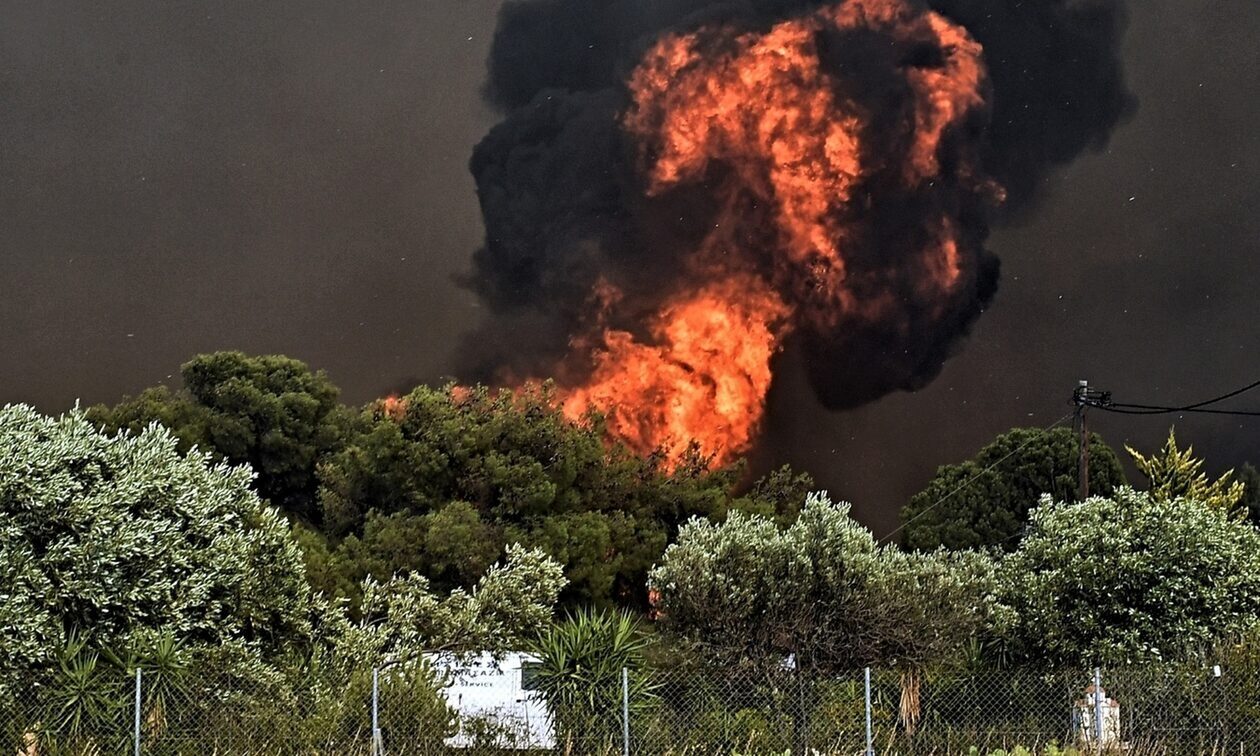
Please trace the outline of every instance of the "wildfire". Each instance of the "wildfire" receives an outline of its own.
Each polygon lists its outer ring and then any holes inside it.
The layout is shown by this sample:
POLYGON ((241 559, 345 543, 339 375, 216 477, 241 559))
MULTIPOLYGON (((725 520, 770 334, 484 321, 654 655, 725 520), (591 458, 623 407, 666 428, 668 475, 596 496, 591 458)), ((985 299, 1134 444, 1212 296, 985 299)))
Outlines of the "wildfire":
MULTIPOLYGON (((720 463, 748 449, 757 435, 772 378, 771 361, 790 332, 804 325, 834 329, 865 320, 894 320, 906 306, 929 312, 946 300, 962 276, 957 225, 944 208, 929 216, 915 250, 886 266, 914 266, 921 274, 909 293, 885 285, 893 276, 877 262, 852 258, 860 221, 872 201, 871 183, 897 184, 907 193, 941 175, 940 145, 983 101, 985 75, 980 47, 962 27, 902 0, 851 0, 756 31, 716 26, 660 37, 629 77, 630 104, 621 125, 638 146, 648 196, 660 197, 680 186, 703 185, 724 210, 687 262, 691 287, 664 300, 646 324, 646 341, 625 330, 604 328, 591 357, 592 373, 585 384, 567 388, 562 398, 566 415, 581 419, 593 408, 605 413, 609 434, 642 452, 662 449, 675 462, 693 442, 720 463), (877 118, 845 72, 827 63, 827 45, 845 45, 855 32, 873 33, 906 50, 906 60, 888 64, 902 82, 905 106, 877 118), (906 135, 891 152, 883 128, 906 135)), ((615 288, 603 281, 593 297, 609 308, 621 298, 615 288)), ((964 163, 948 170, 980 173, 964 163)))
POLYGON ((703 455, 724 459, 733 451, 746 449, 753 439, 772 377, 770 363, 782 334, 780 323, 789 310, 762 282, 751 278, 731 278, 669 303, 650 325, 654 344, 638 343, 629 332, 607 329, 589 384, 569 391, 563 405, 566 415, 578 419, 594 406, 605 413, 608 432, 641 452, 662 449, 676 462, 694 439, 703 455))

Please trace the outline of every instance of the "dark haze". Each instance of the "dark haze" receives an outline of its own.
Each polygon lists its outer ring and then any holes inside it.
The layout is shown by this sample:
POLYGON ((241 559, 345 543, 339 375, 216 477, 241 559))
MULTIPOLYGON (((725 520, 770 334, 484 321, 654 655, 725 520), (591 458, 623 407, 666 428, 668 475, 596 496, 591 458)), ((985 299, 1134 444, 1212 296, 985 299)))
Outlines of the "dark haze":
MULTIPOLYGON (((461 337, 483 320, 477 297, 452 283, 482 239, 482 222, 467 158, 498 117, 480 93, 499 0, 308 0, 300 4, 166 0, 0 0, 0 387, 0 402, 25 401, 56 413, 76 402, 112 402, 177 375, 179 364, 197 352, 218 349, 287 353, 327 370, 351 403, 450 374, 461 337)), ((1253 382, 1260 372, 1260 129, 1260 16, 1254 0, 1145 0, 1130 5, 1130 25, 1123 37, 1124 75, 1142 106, 1105 147, 1048 172, 1027 191, 1010 182, 1015 198, 1041 195, 1035 206, 995 225, 987 244, 1003 261, 1000 291, 936 380, 918 392, 896 392, 854 410, 827 415, 815 401, 799 359, 785 359, 776 377, 759 465, 790 463, 808 471, 882 533, 939 464, 961 461, 1012 425, 1044 426, 1065 414, 1074 382, 1083 377, 1129 401, 1184 405, 1253 382)), ((1260 457, 1255 418, 1096 415, 1089 421, 1114 446, 1158 447, 1172 422, 1215 472, 1260 457)), ((1107 77, 1068 75, 1067 70, 1109 70, 1087 59, 1044 55, 1020 34, 1008 46, 1070 92, 1106 85, 1107 77)), ((1050 118, 1095 117, 1072 99, 1040 97, 1030 84, 1027 104, 1044 115, 1017 120, 1027 132, 1057 134, 1050 118)), ((582 54, 589 25, 554 20, 550 44, 582 54)), ((1062 12, 1063 3, 1025 1, 991 4, 987 12, 1035 16, 1062 12)), ((644 1, 622 20, 628 29, 661 4, 644 1)), ((986 40, 992 73, 1022 74, 992 60, 999 40, 986 40)), ((1113 36, 1107 25, 1080 24, 1075 34, 1113 36)), ((1260 398, 1247 396, 1234 406, 1260 410, 1260 398)), ((1077 1, 1077 13, 1110 5, 1077 1)), ((538 77, 530 61, 513 73, 538 77)), ((578 14, 611 6, 590 1, 578 14)), ((1089 48, 1116 54, 1111 41, 1089 48)), ((1004 117, 994 114, 992 141, 1004 117)))
MULTIPOLYGON (((477 252, 467 285, 489 305, 494 317, 467 341, 468 374, 486 381, 581 373, 582 360, 564 359, 572 339, 590 325, 592 288, 603 279, 629 294, 612 325, 630 330, 680 285, 686 255, 715 220, 714 209, 729 190, 720 174, 650 201, 636 163, 637 151, 619 124, 628 102, 625 80, 648 45, 664 31, 684 32, 719 23, 753 31, 804 14, 821 3, 796 0, 730 2, 666 0, 645 4, 636 0, 517 0, 503 7, 490 56, 487 96, 506 116, 475 149, 471 163, 486 226, 486 244, 477 252)), ((903 306, 896 319, 843 318, 822 328, 810 319, 779 360, 803 360, 808 379, 822 404, 833 409, 856 407, 895 390, 919 390, 939 373, 959 338, 988 305, 997 286, 998 259, 985 249, 992 205, 961 171, 947 172, 932 186, 909 193, 871 180, 862 190, 870 199, 845 246, 849 275, 857 280, 870 271, 871 285, 896 293, 903 306), (915 303, 911 291, 926 274, 907 263, 922 244, 920 235, 943 208, 961 224, 967 281, 942 315, 915 303)), ((1135 101, 1125 85, 1118 49, 1126 16, 1120 0, 1010 3, 994 0, 935 0, 931 8, 964 25, 984 47, 991 83, 991 110, 943 145, 939 157, 947 165, 964 163, 963 151, 978 145, 984 169, 1007 189, 1006 217, 1030 211, 1048 171, 1106 143, 1114 127, 1134 110, 1135 101)), ((824 64, 846 97, 874 115, 865 149, 872 158, 905 148, 899 136, 909 118, 901 67, 933 65, 931 48, 898 49, 874 34, 852 33, 819 42, 824 64)), ((772 223, 754 212, 734 234, 747 240, 772 223)))

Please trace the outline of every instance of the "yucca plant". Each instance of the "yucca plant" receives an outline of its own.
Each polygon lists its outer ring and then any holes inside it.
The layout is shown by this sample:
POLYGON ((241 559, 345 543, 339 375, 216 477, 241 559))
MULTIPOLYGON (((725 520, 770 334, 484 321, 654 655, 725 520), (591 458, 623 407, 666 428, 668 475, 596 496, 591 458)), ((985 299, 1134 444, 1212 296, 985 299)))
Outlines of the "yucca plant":
POLYGON ((46 717, 40 724, 38 736, 42 752, 59 753, 90 753, 114 750, 124 729, 123 716, 127 700, 124 676, 112 662, 112 657, 92 647, 85 636, 71 631, 60 654, 47 693, 46 717))
POLYGON ((534 684, 544 697, 552 714, 558 742, 585 751, 620 739, 623 701, 622 670, 628 671, 630 716, 633 720, 651 709, 656 701, 654 684, 645 663, 645 652, 650 641, 644 633, 637 618, 627 612, 581 609, 543 631, 527 649, 538 657, 539 665, 535 671, 534 684))

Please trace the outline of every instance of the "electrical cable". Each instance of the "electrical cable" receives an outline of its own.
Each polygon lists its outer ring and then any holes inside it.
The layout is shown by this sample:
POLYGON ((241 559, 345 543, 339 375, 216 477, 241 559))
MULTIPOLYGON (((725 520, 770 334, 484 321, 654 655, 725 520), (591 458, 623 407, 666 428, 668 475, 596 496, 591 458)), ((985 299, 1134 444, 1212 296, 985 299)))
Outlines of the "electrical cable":
POLYGON ((1181 410, 1190 410, 1206 406, 1244 393, 1260 386, 1260 379, 1246 386, 1215 398, 1182 407, 1181 410))
POLYGON ((1087 402, 1086 406, 1106 412, 1117 414, 1138 415, 1193 414, 1205 414, 1255 417, 1260 415, 1260 411, 1203 409, 1189 409, 1177 407, 1165 407, 1146 405, 1139 405, 1117 404, 1109 405, 1087 402))
POLYGON ((1205 407, 1250 391, 1260 386, 1260 381, 1256 381, 1240 388, 1210 399, 1178 407, 1144 404, 1111 402, 1108 397, 1101 400, 1084 400, 1083 405, 1117 414, 1146 415, 1154 415, 1178 413, 1191 413, 1248 416, 1260 416, 1260 411, 1205 409, 1205 407))

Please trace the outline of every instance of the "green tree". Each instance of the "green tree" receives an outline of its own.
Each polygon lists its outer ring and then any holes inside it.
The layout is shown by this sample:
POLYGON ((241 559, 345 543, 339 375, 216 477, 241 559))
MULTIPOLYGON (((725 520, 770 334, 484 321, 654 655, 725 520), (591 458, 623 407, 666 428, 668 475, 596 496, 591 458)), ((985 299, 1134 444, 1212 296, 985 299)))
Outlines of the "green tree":
POLYGON ((97 404, 86 411, 86 418, 102 429, 112 433, 125 430, 137 435, 155 422, 171 430, 178 440, 178 450, 184 454, 194 447, 220 458, 224 457, 213 446, 210 434, 211 413, 185 392, 174 392, 164 385, 145 390, 133 398, 127 398, 112 407, 97 404))
POLYGON ((1245 463, 1238 471, 1238 480, 1244 487, 1243 495, 1238 506, 1245 509, 1249 521, 1254 525, 1260 526, 1260 471, 1249 463, 1245 463))
MULTIPOLYGON (((381 679, 395 706, 409 706, 439 740, 450 720, 422 654, 432 651, 502 650, 518 647, 547 625, 564 582, 562 568, 540 551, 510 545, 501 562, 481 571, 472 590, 435 591, 423 574, 402 570, 385 581, 363 580, 361 612, 351 616, 342 602, 312 595, 304 576, 298 542, 312 531, 290 529, 276 509, 265 506, 251 486, 249 468, 214 461, 200 450, 180 454, 172 432, 156 424, 138 433, 101 433, 78 411, 52 419, 21 405, 0 409, 0 706, 22 693, 21 720, 0 722, 8 733, 37 735, 41 751, 70 744, 85 752, 118 749, 105 735, 117 733, 132 669, 146 670, 145 728, 154 738, 168 727, 203 730, 210 742, 222 728, 205 724, 247 716, 254 725, 278 728, 313 749, 349 743, 363 719, 362 697, 374 666, 388 667, 381 679), (166 705, 173 695, 181 706, 166 705)), ((462 533, 467 507, 431 517, 462 533)), ((437 550, 437 558, 448 564, 451 554, 437 550)))
POLYGON ((97 431, 78 411, 53 419, 21 404, 0 409, 0 669, 27 674, 52 668, 68 634, 89 634, 95 647, 124 648, 152 631, 169 630, 193 645, 242 644, 263 660, 274 659, 309 640, 309 591, 303 573, 302 558, 282 518, 251 490, 249 469, 216 463, 200 452, 179 455, 173 435, 161 426, 137 434, 108 435, 97 431))
MULTIPOLYGON (((790 466, 784 465, 772 471, 754 483, 748 491, 731 502, 729 509, 746 513, 774 517, 779 524, 786 526, 795 520, 810 493, 815 490, 815 482, 811 475, 794 471, 790 466)), ((725 512, 715 511, 715 515, 721 517, 725 512)))
POLYGON ((1227 511, 1233 511, 1242 500, 1247 491, 1243 481, 1232 481, 1233 471, 1227 471, 1214 481, 1210 481, 1202 470, 1203 460, 1194 457, 1192 445, 1184 450, 1178 448, 1175 436, 1175 429, 1171 429, 1165 444, 1159 452, 1146 457, 1130 447, 1125 447, 1138 469, 1148 480, 1148 490, 1152 498, 1162 501, 1178 499, 1190 499, 1227 511))
POLYGON ((875 663, 916 668, 953 657, 988 623, 1001 618, 1001 610, 992 597, 995 563, 986 555, 968 552, 917 554, 877 544, 870 532, 850 518, 848 504, 833 504, 821 495, 811 496, 797 521, 782 531, 769 517, 734 513, 721 524, 696 519, 687 524, 649 577, 662 625, 706 652, 736 664, 747 661, 775 665, 791 653, 803 669, 848 670, 875 663))
MULTIPOLYGON (((926 551, 942 547, 957 549, 994 547, 1007 551, 1015 549, 1024 530, 1029 511, 1045 493, 1059 500, 1077 500, 1079 438, 1070 428, 1049 429, 1018 428, 1001 435, 980 450, 974 458, 960 464, 942 466, 924 490, 915 495, 902 511, 905 544, 908 549, 926 551)), ((1118 458, 1099 436, 1091 433, 1088 453, 1090 491, 1106 497, 1126 481, 1118 458)))
MULTIPOLYGON (((350 615, 344 601, 317 596, 311 609, 313 641, 305 655, 296 655, 279 685, 251 687, 252 700, 245 714, 254 718, 255 738, 277 736, 274 744, 263 740, 271 752, 342 753, 359 751, 369 724, 368 712, 374 669, 379 670, 380 701, 398 739, 386 742, 387 752, 428 754, 440 751, 442 739, 454 733, 454 717, 440 695, 441 679, 426 656, 432 653, 499 652, 518 648, 548 623, 564 581, 561 567, 538 551, 514 545, 508 548, 504 560, 485 571, 471 591, 436 592, 422 574, 400 573, 381 583, 368 577, 360 588, 363 599, 358 615, 350 615)), ((237 712, 214 705, 196 719, 195 731, 211 733, 219 726, 238 732, 237 712)), ((226 687, 240 688, 229 674, 226 687)), ((215 752, 208 746, 197 752, 215 752)))
POLYGON ((404 663, 428 652, 508 651, 519 647, 543 630, 552 617, 557 596, 565 584, 562 567, 541 552, 514 544, 507 548, 505 558, 482 574, 473 590, 456 589, 445 596, 434 591, 426 577, 416 572, 395 575, 384 583, 369 577, 364 581, 360 616, 354 620, 343 609, 343 602, 322 600, 315 634, 323 641, 322 648, 344 668, 404 663))
POLYGON ((414 572, 425 575, 438 591, 475 585, 477 581, 504 551, 505 535, 499 530, 483 523, 477 511, 467 502, 453 502, 438 510, 421 516, 399 511, 389 515, 369 510, 361 533, 348 535, 334 548, 330 548, 328 540, 316 532, 299 527, 295 532, 306 554, 308 574, 313 588, 327 595, 349 598, 354 608, 361 597, 361 584, 366 577, 384 581, 398 572, 414 572))
POLYGON ((302 362, 284 356, 248 356, 236 351, 198 355, 180 368, 185 390, 175 393, 163 387, 144 392, 113 407, 97 406, 89 410, 89 418, 105 430, 139 430, 157 421, 178 435, 183 450, 195 445, 234 464, 248 463, 258 476, 255 483, 258 492, 271 503, 310 521, 318 521, 320 514, 316 507, 316 467, 321 458, 339 446, 341 431, 337 389, 323 372, 314 372, 302 362))
POLYGON ((729 509, 748 509, 791 517, 795 504, 786 501, 806 479, 782 469, 737 499, 731 495, 742 472, 739 468, 713 470, 698 457, 670 470, 659 456, 642 457, 606 443, 602 429, 570 422, 547 387, 513 392, 451 386, 440 389, 421 387, 401 399, 372 404, 348 426, 347 444, 320 464, 320 499, 330 542, 311 550, 311 574, 322 576, 322 590, 355 599, 353 586, 367 574, 384 580, 397 568, 421 571, 440 589, 470 586, 484 566, 499 558, 506 542, 539 547, 563 565, 569 582, 563 599, 569 603, 645 605, 645 574, 684 521, 691 516, 722 517, 729 509))
POLYGON ((324 375, 286 357, 249 357, 234 351, 198 356, 182 367, 184 389, 154 388, 112 407, 94 406, 87 416, 102 429, 140 431, 156 421, 179 436, 181 452, 195 448, 232 463, 247 463, 256 471, 255 488, 291 516, 313 586, 325 595, 346 597, 357 607, 364 577, 385 581, 398 570, 422 573, 439 592, 472 587, 487 567, 503 556, 505 544, 517 542, 542 548, 566 567, 565 602, 646 606, 645 575, 683 521, 694 515, 721 519, 729 511, 759 512, 789 523, 813 481, 782 467, 736 496, 744 476, 742 465, 715 470, 695 453, 671 468, 659 454, 642 457, 607 442, 597 417, 590 426, 569 421, 549 387, 501 392, 481 387, 418 388, 407 396, 373 402, 356 413, 336 403, 337 391, 324 375))
POLYGON ((1002 567, 1003 599, 1019 616, 1013 639, 1016 653, 1030 660, 1059 664, 1124 663, 1172 658, 1254 625, 1260 615, 1260 531, 1229 516, 1223 509, 1194 500, 1161 498, 1121 487, 1112 498, 1095 497, 1077 504, 1051 502, 1048 497, 1031 514, 1029 534, 1002 567))

